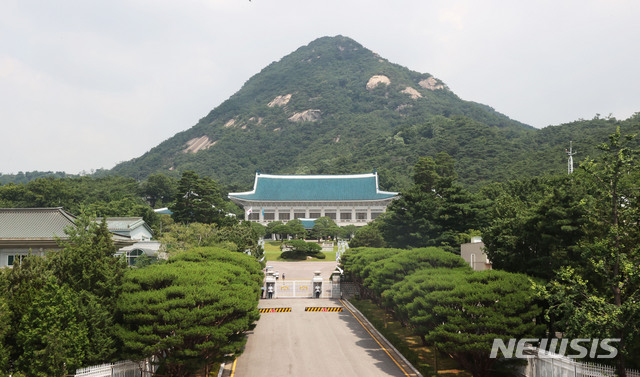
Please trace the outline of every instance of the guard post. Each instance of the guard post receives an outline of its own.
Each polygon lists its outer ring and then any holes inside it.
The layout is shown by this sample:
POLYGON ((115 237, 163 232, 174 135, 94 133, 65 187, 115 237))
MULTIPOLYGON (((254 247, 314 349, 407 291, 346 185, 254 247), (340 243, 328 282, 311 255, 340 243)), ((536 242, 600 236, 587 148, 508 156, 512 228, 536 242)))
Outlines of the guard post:
POLYGON ((266 289, 267 295, 266 299, 270 299, 274 298, 275 291, 275 287, 276 279, 274 275, 274 272, 270 270, 267 270, 267 274, 265 280, 266 289))
POLYGON ((322 283, 323 283, 321 275, 321 271, 315 271, 312 280, 312 287, 313 297, 316 298, 320 298, 322 291, 322 283))

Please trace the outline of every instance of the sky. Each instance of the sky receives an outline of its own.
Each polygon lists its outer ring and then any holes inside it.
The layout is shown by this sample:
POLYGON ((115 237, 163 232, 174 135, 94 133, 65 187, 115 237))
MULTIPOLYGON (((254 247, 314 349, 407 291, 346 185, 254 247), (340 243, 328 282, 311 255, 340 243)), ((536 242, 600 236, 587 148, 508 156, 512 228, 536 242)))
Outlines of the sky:
POLYGON ((179 132, 189 128, 240 89, 247 80, 269 64, 322 36, 346 35, 391 62, 440 79, 462 99, 486 104, 515 120, 540 128, 599 116, 626 119, 640 109, 640 2, 636 0, 539 0, 533 1, 493 0, 366 0, 172 0, 1 0, 0 13, 0 173, 7 174, 30 171, 63 171, 73 174, 113 168, 117 163, 135 158, 179 132))

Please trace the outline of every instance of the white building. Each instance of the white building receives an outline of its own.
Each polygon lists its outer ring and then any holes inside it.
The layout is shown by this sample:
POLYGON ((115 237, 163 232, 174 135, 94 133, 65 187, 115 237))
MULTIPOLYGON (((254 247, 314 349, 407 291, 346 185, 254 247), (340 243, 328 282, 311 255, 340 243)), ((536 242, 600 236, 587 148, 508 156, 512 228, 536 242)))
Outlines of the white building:
POLYGON ((316 219, 320 217, 328 217, 335 221, 338 226, 352 225, 361 226, 365 225, 386 211, 388 205, 399 193, 379 190, 377 171, 372 173, 345 175, 276 175, 256 173, 253 191, 229 194, 230 200, 245 208, 245 220, 254 221, 265 225, 273 221, 280 221, 285 223, 293 219, 316 219))

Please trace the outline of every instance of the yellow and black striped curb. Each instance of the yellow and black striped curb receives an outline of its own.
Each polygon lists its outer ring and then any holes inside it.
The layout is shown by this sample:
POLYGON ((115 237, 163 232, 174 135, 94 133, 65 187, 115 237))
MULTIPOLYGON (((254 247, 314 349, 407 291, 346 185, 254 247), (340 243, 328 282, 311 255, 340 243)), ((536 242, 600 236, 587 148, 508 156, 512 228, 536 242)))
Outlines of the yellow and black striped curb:
POLYGON ((262 313, 272 313, 277 312, 275 313, 286 312, 291 312, 291 308, 289 307, 285 307, 287 308, 280 307, 282 308, 258 308, 259 312, 262 313))
POLYGON ((343 308, 341 307, 305 307, 305 311, 320 312, 342 312, 343 308))

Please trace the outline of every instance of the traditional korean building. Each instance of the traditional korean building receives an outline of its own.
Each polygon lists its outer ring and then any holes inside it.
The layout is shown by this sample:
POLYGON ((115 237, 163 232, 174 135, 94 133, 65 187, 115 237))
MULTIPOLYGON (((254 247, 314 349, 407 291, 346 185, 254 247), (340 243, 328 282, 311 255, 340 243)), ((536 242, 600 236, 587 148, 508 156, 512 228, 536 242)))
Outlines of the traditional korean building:
MULTIPOLYGON (((53 208, 0 208, 0 267, 11 267, 16 263, 20 263, 24 257, 30 254, 44 256, 46 251, 53 251, 62 249, 60 242, 66 242, 70 239, 65 232, 65 228, 75 227, 76 217, 60 207, 53 208)), ((112 233, 112 240, 117 247, 123 247, 134 243, 130 237, 112 233)))
POLYGON ((362 226, 373 220, 385 211, 389 203, 396 197, 398 193, 379 190, 377 171, 372 173, 345 175, 277 175, 256 173, 253 191, 228 194, 231 200, 244 208, 245 212, 245 220, 255 221, 265 225, 273 221, 280 221, 285 223, 292 219, 314 220, 320 217, 328 217, 335 221, 338 226, 353 225, 362 226))

